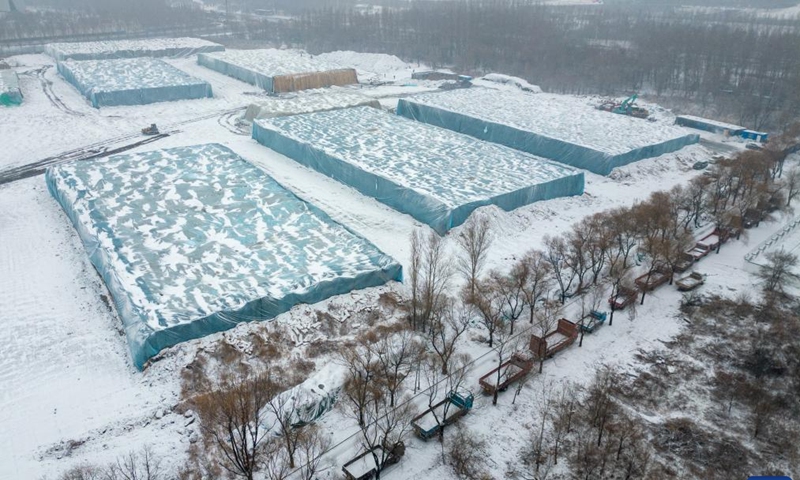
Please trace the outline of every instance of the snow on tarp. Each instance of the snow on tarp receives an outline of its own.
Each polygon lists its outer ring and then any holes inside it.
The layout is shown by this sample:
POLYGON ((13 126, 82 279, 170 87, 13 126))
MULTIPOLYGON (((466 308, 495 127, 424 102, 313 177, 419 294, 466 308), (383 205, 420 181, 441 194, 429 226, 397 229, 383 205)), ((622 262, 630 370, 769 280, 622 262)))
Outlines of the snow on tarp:
POLYGON ((230 328, 241 322, 270 319, 299 303, 315 303, 334 295, 401 279, 401 266, 363 238, 330 219, 324 212, 294 196, 270 177, 221 145, 211 144, 123 155, 50 167, 45 175, 48 188, 74 225, 94 266, 104 279, 124 326, 134 363, 138 369, 163 348, 230 328))
POLYGON ((566 166, 501 146, 481 141, 447 130, 415 122, 368 107, 352 108, 269 119, 256 120, 253 125, 253 137, 260 143, 384 203, 429 225, 441 234, 464 222, 474 209, 492 203, 507 211, 537 201, 584 193, 584 174, 566 166))
POLYGON ((727 131, 731 134, 735 134, 744 130, 745 130, 745 127, 738 125, 718 121, 690 115, 680 115, 676 117, 676 124, 688 127, 719 133, 727 131))
POLYGON ((140 105, 168 101, 213 97, 211 85, 157 59, 145 58, 128 59, 73 61, 59 62, 57 67, 60 74, 83 94, 91 102, 93 107, 127 105, 140 105))
POLYGON ((699 135, 689 134, 679 127, 658 125, 639 119, 598 110, 584 99, 567 95, 537 94, 482 88, 472 88, 418 96, 400 100, 397 109, 399 115, 473 136, 480 139, 494 142, 603 175, 609 174, 613 168, 674 151, 699 141, 699 135))
POLYGON ((497 73, 493 73, 480 77, 484 80, 495 83, 514 86, 524 91, 534 93, 542 93, 542 89, 538 85, 534 85, 521 78, 497 73))
POLYGON ((52 57, 58 62, 69 59, 76 60, 92 60, 143 57, 185 57, 204 52, 225 51, 224 46, 205 40, 194 38, 183 37, 181 38, 166 38, 126 40, 67 43, 53 43, 45 46, 45 53, 52 57))
POLYGON ((289 96, 271 97, 256 102, 249 105, 244 115, 244 119, 251 122, 255 119, 276 117, 359 106, 369 106, 381 109, 380 104, 377 100, 346 89, 335 87, 331 89, 300 92, 289 96))
POLYGON ((0 106, 20 105, 22 103, 23 99, 16 72, 9 69, 0 70, 0 106))
POLYGON ((355 69, 347 68, 321 60, 301 50, 260 49, 262 50, 234 50, 198 55, 198 64, 259 87, 269 92, 287 92, 308 89, 329 87, 335 85, 341 86, 358 83, 355 69))

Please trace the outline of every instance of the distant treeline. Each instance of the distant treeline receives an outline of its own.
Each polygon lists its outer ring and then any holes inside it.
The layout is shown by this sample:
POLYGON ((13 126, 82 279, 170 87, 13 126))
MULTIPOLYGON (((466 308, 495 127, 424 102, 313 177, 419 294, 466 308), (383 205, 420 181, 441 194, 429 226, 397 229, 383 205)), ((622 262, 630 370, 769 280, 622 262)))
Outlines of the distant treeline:
POLYGON ((641 92, 682 102, 689 110, 711 114, 755 128, 780 128, 798 117, 800 105, 800 23, 795 19, 779 19, 732 11, 698 11, 644 8, 584 7, 555 7, 512 2, 441 2, 418 3, 406 9, 383 9, 374 14, 351 8, 320 8, 305 13, 292 23, 248 24, 247 33, 253 39, 266 39, 273 43, 303 46, 314 52, 342 49, 387 53, 437 66, 451 66, 468 73, 496 71, 520 76, 552 92, 613 95, 641 92))

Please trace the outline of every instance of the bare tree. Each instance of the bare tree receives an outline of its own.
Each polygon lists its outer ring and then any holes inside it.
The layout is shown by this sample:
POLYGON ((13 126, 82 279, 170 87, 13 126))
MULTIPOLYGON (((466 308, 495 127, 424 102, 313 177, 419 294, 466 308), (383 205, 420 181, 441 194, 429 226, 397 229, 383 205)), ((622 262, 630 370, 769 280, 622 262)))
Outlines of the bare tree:
POLYGON ((371 397, 366 411, 366 423, 361 429, 363 446, 373 458, 375 466, 375 479, 379 480, 382 472, 397 448, 404 448, 403 441, 411 429, 411 422, 416 414, 416 408, 410 398, 402 398, 396 406, 391 406, 386 395, 376 394, 371 397))
POLYGON ((773 251, 765 255, 767 263, 760 267, 756 275, 763 283, 763 288, 765 292, 772 293, 783 293, 786 285, 789 281, 799 277, 792 271, 798 266, 798 257, 790 252, 781 251, 773 251))
POLYGON ((494 284, 497 291, 503 300, 503 318, 508 321, 510 328, 510 334, 513 335, 516 322, 522 314, 526 306, 525 301, 525 296, 523 292, 524 282, 518 277, 511 275, 504 275, 497 271, 490 272, 490 279, 494 284))
POLYGON ((533 324, 534 320, 534 313, 537 303, 543 297, 550 287, 551 277, 551 271, 550 266, 542 252, 537 250, 531 250, 522 257, 512 268, 511 275, 520 286, 521 290, 530 313, 529 323, 533 324))
MULTIPOLYGON (((542 308, 537 309, 533 327, 533 334, 542 339, 555 329, 561 316, 561 305, 551 302, 545 302, 542 308)), ((543 347, 536 349, 532 349, 535 356, 539 362, 539 373, 542 373, 544 360, 546 359, 546 351, 543 347)))
POLYGON ((443 374, 437 363, 436 358, 431 356, 423 365, 428 388, 425 390, 428 407, 438 427, 438 438, 440 443, 444 441, 446 422, 452 406, 451 402, 445 402, 441 410, 432 408, 443 398, 447 398, 451 392, 459 392, 472 366, 471 357, 465 353, 460 353, 452 357, 447 367, 447 374, 443 374))
POLYGON ((481 322, 488 332, 488 346, 493 348, 495 332, 505 327, 504 314, 505 298, 499 290, 494 282, 489 279, 483 279, 477 285, 474 299, 474 306, 480 315, 481 322))
POLYGON ((295 457, 299 446, 301 435, 301 429, 294 427, 299 409, 298 401, 298 397, 290 391, 286 391, 272 397, 266 404, 265 409, 268 414, 262 414, 262 423, 270 425, 269 430, 275 432, 282 441, 290 470, 296 467, 295 457))
POLYGON ((383 336, 376 342, 366 347, 372 349, 377 360, 378 374, 384 384, 390 398, 390 406, 394 406, 396 397, 404 382, 412 370, 415 363, 419 361, 424 348, 411 331, 407 330, 402 330, 394 334, 383 336))
POLYGON ((419 272, 419 296, 420 305, 418 309, 419 318, 415 320, 415 328, 423 330, 430 328, 430 320, 435 311, 439 311, 448 300, 447 296, 453 273, 451 261, 445 250, 443 240, 432 230, 421 244, 419 272))
POLYGON ((300 477, 304 480, 313 480, 319 474, 323 454, 330 448, 331 440, 317 425, 311 424, 303 427, 298 442, 299 448, 302 458, 299 469, 300 477))
POLYGON ((515 335, 506 328, 501 328, 496 332, 495 345, 494 349, 497 354, 498 366, 494 380, 495 381, 492 404, 496 406, 500 389, 500 385, 504 376, 516 371, 514 366, 510 371, 501 367, 507 360, 524 346, 524 340, 521 335, 515 335))
POLYGON ((347 400, 346 405, 348 411, 357 421, 362 428, 366 423, 366 410, 376 388, 374 380, 379 372, 375 350, 370 347, 368 338, 360 337, 352 348, 344 348, 338 352, 338 360, 348 371, 342 393, 347 400))
POLYGON ((467 330, 470 324, 470 312, 466 309, 451 305, 436 317, 432 326, 429 338, 431 348, 440 361, 442 374, 447 374, 451 360, 456 351, 459 340, 467 330))
POLYGON ((545 237, 544 241, 546 246, 544 259, 549 263, 551 270, 560 290, 560 302, 564 304, 570 288, 575 278, 576 272, 570 266, 568 261, 569 251, 567 243, 562 237, 545 237))
POLYGON ((485 265, 489 249, 491 247, 492 239, 489 222, 486 217, 473 214, 462 228, 456 239, 461 251, 458 260, 458 268, 467 283, 468 298, 474 296, 477 282, 485 265))
POLYGON ((224 378, 216 390, 196 397, 195 402, 201 421, 201 426, 211 445, 220 452, 219 465, 232 475, 251 480, 264 459, 262 445, 267 432, 260 424, 262 409, 276 393, 275 384, 267 373, 247 378, 224 378))

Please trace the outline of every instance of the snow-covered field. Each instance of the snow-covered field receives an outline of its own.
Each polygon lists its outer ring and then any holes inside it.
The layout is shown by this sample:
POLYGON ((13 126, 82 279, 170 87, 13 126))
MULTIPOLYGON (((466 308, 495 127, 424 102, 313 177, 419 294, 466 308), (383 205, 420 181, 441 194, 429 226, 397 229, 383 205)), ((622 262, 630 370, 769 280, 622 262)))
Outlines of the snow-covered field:
POLYGON ((554 162, 498 145, 476 140, 472 137, 407 119, 368 106, 255 121, 254 136, 261 143, 293 157, 302 164, 314 167, 334 178, 341 178, 364 194, 372 196, 428 224, 441 233, 461 224, 475 208, 489 204, 498 205, 508 210, 536 201, 583 193, 584 178, 582 172, 554 162))
POLYGON ((60 74, 90 100, 95 108, 103 106, 150 104, 162 101, 171 101, 212 97, 212 88, 208 83, 198 79, 160 60, 151 58, 72 61, 60 62, 57 67, 60 74))
MULTIPOLYGON (((4 313, 0 337, 0 478, 21 479, 55 478, 69 467, 85 462, 105 463, 148 444, 172 471, 183 462, 191 442, 197 439, 198 421, 172 411, 179 399, 180 373, 196 354, 224 337, 235 343, 264 325, 244 323, 229 331, 173 347, 144 372, 137 372, 128 354, 121 322, 110 305, 108 291, 90 263, 80 239, 38 175, 0 186, 0 307, 4 313)), ((236 125, 235 119, 253 99, 254 87, 196 65, 192 58, 167 62, 212 84, 216 98, 140 106, 92 109, 74 89, 54 73, 53 61, 42 55, 15 57, 26 103, 0 113, 0 169, 32 163, 89 145, 97 151, 125 146, 142 139, 137 130, 155 121, 169 136, 151 144, 133 147, 131 153, 212 142, 220 143, 269 174, 289 190, 364 237, 405 266, 409 264, 409 234, 428 227, 340 183, 259 145, 236 125)), ((492 469, 500 478, 525 436, 524 424, 536 411, 536 398, 544 382, 587 381, 598 364, 623 364, 633 373, 637 349, 654 349, 680 331, 683 322, 678 314, 679 293, 670 286, 652 292, 634 320, 622 316, 585 339, 582 349, 574 346, 546 362, 543 374, 530 380, 513 406, 508 392, 501 394, 499 406, 492 406, 490 398, 477 395, 473 411, 459 421, 490 440, 492 469)), ((496 238, 488 259, 489 268, 504 268, 530 248, 540 246, 545 235, 561 232, 588 214, 632 203, 654 190, 665 189, 696 176, 692 163, 711 158, 711 152, 699 144, 620 168, 607 177, 586 173, 585 195, 541 202, 506 212, 490 205, 477 211, 489 217, 496 238)), ((698 266, 707 276, 706 291, 729 294, 753 288, 743 268, 743 255, 780 227, 774 224, 763 224, 742 241, 727 244, 719 255, 710 255, 698 266)), ((302 306, 277 317, 274 324, 293 328, 298 346, 308 337, 321 334, 313 311, 349 312, 374 303, 379 293, 403 287, 396 285, 340 295, 320 304, 302 306)), ((427 478, 456 478, 443 463, 438 445, 409 439, 405 459, 381 476, 388 479, 427 478)), ((356 455, 356 426, 335 409, 318 422, 337 445, 327 456, 323 478, 336 478, 344 461, 356 455)), ((465 349, 477 359, 469 380, 476 392, 478 376, 496 366, 495 356, 481 342, 469 341, 465 349)), ((384 78, 396 76, 396 85, 362 89, 375 98, 397 95, 410 80, 411 65, 407 76, 383 71, 384 78)), ((458 227, 445 238, 446 249, 454 251, 458 227)), ((657 127, 669 129, 667 114, 657 127)), ((565 315, 575 317, 576 304, 565 315)))
POLYGON ((187 57, 202 52, 224 51, 224 47, 216 43, 196 38, 182 37, 184 38, 171 38, 85 42, 61 43, 54 43, 46 45, 44 52, 60 62, 68 59, 79 60, 142 57, 187 57))

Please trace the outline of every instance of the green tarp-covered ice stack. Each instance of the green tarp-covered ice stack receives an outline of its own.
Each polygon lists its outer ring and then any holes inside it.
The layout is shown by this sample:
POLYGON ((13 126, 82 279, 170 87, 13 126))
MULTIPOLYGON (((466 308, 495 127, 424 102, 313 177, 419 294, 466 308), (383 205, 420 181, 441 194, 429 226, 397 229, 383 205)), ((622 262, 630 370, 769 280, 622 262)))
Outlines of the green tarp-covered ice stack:
POLYGON ((205 98, 213 96, 210 84, 194 77, 158 59, 146 58, 134 58, 132 59, 68 61, 58 63, 58 71, 67 81, 73 85, 91 102, 93 107, 129 105, 141 105, 169 101, 205 98))
POLYGON ((189 340, 231 328, 238 323, 270 319, 299 303, 315 303, 334 295, 401 279, 401 266, 363 238, 330 219, 325 213, 293 195, 270 177, 223 146, 210 144, 115 156, 91 161, 75 162, 49 168, 46 174, 47 187, 73 223, 94 266, 104 279, 122 321, 135 365, 141 369, 147 360, 164 348, 189 340))
POLYGON ((6 106, 19 105, 22 103, 23 99, 17 75, 15 71, 8 69, 0 70, 0 105, 6 106))
POLYGON ((562 95, 528 93, 506 89, 473 88, 418 96, 398 101, 397 114, 422 122, 446 128, 484 140, 500 144, 602 175, 607 175, 616 167, 672 152, 699 141, 699 136, 675 126, 651 123, 645 120, 598 110, 591 99, 562 95))
POLYGON ((475 208, 492 204, 510 210, 538 201, 584 193, 584 173, 567 166, 440 128, 413 121, 369 107, 356 107, 330 111, 259 120, 253 124, 253 138, 262 144, 419 220, 429 225, 441 234, 463 223, 475 208))

